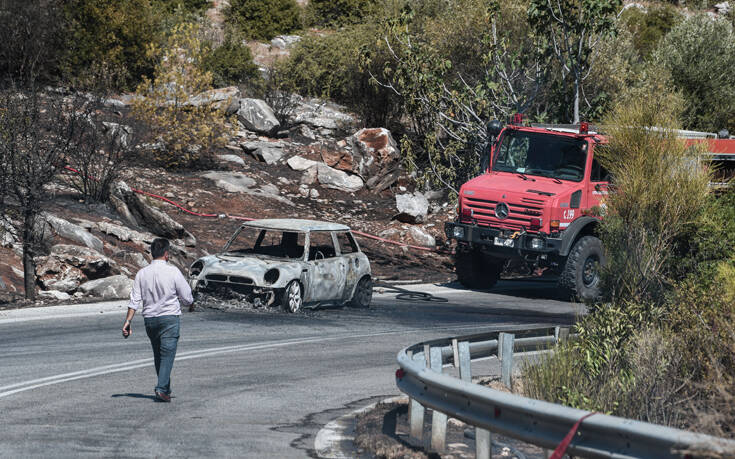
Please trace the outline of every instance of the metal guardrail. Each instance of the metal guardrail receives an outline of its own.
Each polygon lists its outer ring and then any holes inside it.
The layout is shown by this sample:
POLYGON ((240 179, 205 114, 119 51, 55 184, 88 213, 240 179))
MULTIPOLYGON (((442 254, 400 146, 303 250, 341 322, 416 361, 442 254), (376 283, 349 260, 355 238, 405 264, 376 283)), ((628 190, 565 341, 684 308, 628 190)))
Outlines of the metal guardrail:
MULTIPOLYGON (((397 356, 400 369, 395 373, 398 388, 410 397, 409 408, 410 436, 416 441, 423 441, 425 406, 433 409, 431 429, 431 449, 441 452, 445 449, 447 417, 455 418, 476 427, 476 453, 478 458, 489 458, 491 453, 491 431, 548 449, 554 449, 581 418, 591 413, 585 411, 543 401, 526 398, 471 383, 471 362, 496 356, 501 359, 501 379, 509 388, 512 382, 513 353, 543 349, 568 337, 568 329, 557 327, 514 331, 496 332, 434 340, 414 345, 400 351, 397 356), (459 379, 442 373, 443 368, 453 366, 459 369, 459 379)), ((596 414, 583 421, 566 452, 576 456, 600 458, 651 458, 711 456, 728 457, 735 455, 735 441, 608 415, 596 414)))

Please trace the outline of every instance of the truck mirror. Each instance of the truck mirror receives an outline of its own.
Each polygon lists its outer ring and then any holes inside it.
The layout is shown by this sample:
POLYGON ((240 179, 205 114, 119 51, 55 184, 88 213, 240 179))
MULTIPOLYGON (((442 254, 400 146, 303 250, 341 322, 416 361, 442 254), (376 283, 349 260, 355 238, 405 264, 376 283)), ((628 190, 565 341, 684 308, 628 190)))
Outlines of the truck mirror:
POLYGON ((489 137, 493 137, 493 138, 498 136, 502 130, 503 127, 500 121, 496 120, 491 120, 487 125, 487 133, 489 137))

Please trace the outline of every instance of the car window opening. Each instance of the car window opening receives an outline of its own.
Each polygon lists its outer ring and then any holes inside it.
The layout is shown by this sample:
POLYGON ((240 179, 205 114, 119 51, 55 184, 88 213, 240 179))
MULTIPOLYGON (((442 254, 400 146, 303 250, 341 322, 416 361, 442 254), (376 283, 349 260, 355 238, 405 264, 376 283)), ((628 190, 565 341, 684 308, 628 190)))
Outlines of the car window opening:
POLYGON ((303 258, 305 245, 305 237, 304 233, 275 230, 270 230, 244 227, 235 236, 225 249, 225 254, 235 256, 254 255, 258 255, 276 258, 297 259, 303 258))
POLYGON ((508 131, 502 138, 492 167, 492 171, 509 172, 529 176, 538 176, 561 180, 566 180, 579 182, 583 179, 587 154, 587 142, 583 139, 578 139, 518 131, 508 131))

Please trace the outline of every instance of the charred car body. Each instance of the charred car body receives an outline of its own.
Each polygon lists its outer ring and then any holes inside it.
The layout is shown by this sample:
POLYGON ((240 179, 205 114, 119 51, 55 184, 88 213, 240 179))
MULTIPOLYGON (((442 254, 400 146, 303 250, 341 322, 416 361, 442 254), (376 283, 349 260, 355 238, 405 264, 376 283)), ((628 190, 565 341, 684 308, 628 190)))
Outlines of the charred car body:
POLYGON ((348 304, 359 307, 368 307, 372 298, 371 270, 368 258, 360 249, 348 227, 340 224, 308 220, 290 219, 268 219, 253 221, 242 224, 225 246, 221 253, 200 258, 191 265, 189 277, 193 292, 231 290, 244 295, 256 306, 278 304, 291 312, 297 312, 303 305, 325 303, 348 304))

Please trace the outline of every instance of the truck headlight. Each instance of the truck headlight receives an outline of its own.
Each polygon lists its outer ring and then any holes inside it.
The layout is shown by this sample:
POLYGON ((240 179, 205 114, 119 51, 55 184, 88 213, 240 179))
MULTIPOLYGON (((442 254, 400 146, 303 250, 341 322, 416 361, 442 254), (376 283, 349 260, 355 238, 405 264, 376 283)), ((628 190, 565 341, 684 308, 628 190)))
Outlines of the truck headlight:
POLYGON ((457 238, 459 239, 464 238, 464 228, 460 226, 454 226, 453 229, 453 237, 457 238))
POLYGON ((545 242, 543 239, 539 238, 532 238, 530 242, 530 248, 536 250, 540 250, 544 248, 545 246, 545 242))

